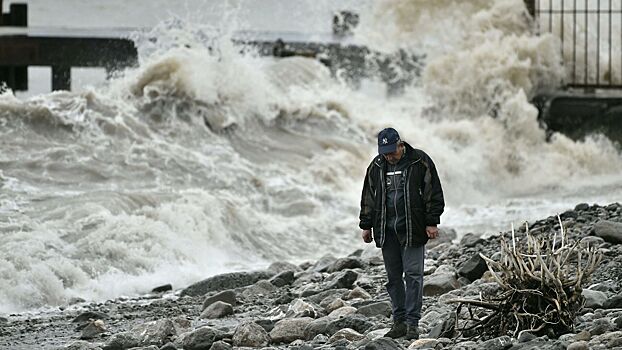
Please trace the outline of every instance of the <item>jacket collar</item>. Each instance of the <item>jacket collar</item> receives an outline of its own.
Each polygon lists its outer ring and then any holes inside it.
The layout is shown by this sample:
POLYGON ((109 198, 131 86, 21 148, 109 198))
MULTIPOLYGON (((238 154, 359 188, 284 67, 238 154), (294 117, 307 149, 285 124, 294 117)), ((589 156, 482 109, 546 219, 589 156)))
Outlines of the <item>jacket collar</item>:
MULTIPOLYGON (((404 144, 406 148, 406 152, 404 156, 412 163, 417 161, 420 160, 420 157, 416 151, 415 153, 415 149, 406 142, 404 142, 404 144)), ((385 158, 381 155, 378 155, 374 158, 373 163, 379 167, 383 169, 386 164, 387 163, 385 158)))

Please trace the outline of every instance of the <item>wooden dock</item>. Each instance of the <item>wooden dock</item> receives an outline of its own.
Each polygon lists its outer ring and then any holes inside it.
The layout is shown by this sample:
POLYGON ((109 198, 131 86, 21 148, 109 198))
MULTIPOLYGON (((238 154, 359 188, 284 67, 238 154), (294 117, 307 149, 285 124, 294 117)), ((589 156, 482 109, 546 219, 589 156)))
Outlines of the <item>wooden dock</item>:
POLYGON ((27 66, 47 66, 52 68, 52 90, 69 90, 71 85, 71 67, 101 67, 109 71, 137 64, 137 51, 132 41, 123 38, 91 36, 87 31, 80 31, 83 35, 77 36, 74 30, 68 31, 60 36, 38 35, 31 32, 21 33, 8 32, 0 27, 0 71, 0 79, 6 82, 8 86, 16 90, 28 90, 27 66))
MULTIPOLYGON (((29 27, 27 21, 27 9, 25 4, 11 4, 10 13, 1 15, 3 20, 0 24, 0 81, 15 91, 28 90, 28 67, 35 66, 52 67, 52 90, 71 90, 71 67, 101 67, 109 72, 137 65, 138 55, 134 42, 128 38, 133 32, 148 30, 139 28, 118 28, 94 29, 29 27)), ((331 73, 356 86, 363 77, 375 76, 387 82, 390 92, 395 92, 412 81, 420 73, 421 59, 403 52, 388 55, 375 52, 352 42, 348 24, 358 18, 354 15, 340 13, 334 20, 332 33, 322 33, 304 34, 288 32, 237 32, 231 40, 241 48, 254 47, 260 55, 280 57, 301 56, 316 58, 330 69, 331 73), (339 18, 347 19, 344 23, 339 18)))

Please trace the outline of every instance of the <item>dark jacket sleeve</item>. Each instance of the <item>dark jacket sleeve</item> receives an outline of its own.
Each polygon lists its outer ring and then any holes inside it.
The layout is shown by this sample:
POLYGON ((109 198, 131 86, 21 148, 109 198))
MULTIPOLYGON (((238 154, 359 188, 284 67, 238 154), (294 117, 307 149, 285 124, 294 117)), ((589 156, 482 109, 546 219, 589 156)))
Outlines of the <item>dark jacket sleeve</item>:
POLYGON ((444 197, 439 177, 435 166, 431 158, 424 152, 422 152, 422 162, 426 168, 424 178, 424 182, 423 197, 426 210, 426 217, 425 215, 426 226, 435 226, 440 224, 440 217, 444 210, 444 197))
POLYGON ((373 182, 373 161, 367 169, 362 191, 361 200, 361 208, 359 217, 360 221, 359 223, 359 227, 364 230, 371 229, 373 226, 375 203, 375 185, 373 182))

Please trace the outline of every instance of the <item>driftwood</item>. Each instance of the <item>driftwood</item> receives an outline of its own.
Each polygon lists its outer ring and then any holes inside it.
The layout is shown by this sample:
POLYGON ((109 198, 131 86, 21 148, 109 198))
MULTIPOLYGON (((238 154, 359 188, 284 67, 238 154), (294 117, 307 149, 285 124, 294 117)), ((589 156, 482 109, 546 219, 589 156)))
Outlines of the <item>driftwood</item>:
POLYGON ((539 335, 557 336, 572 331, 576 313, 583 307, 582 285, 586 284, 602 259, 602 254, 596 247, 570 242, 559 218, 560 226, 560 238, 556 231, 551 241, 534 237, 526 224, 525 237, 518 239, 512 226, 511 243, 502 235, 500 240, 501 256, 499 262, 480 254, 486 262, 491 275, 500 287, 500 292, 491 296, 480 296, 480 300, 468 299, 453 299, 449 303, 457 303, 455 330, 462 333, 462 337, 484 339, 507 335, 518 337, 523 330, 539 335), (469 314, 461 319, 461 313, 465 307, 469 314))

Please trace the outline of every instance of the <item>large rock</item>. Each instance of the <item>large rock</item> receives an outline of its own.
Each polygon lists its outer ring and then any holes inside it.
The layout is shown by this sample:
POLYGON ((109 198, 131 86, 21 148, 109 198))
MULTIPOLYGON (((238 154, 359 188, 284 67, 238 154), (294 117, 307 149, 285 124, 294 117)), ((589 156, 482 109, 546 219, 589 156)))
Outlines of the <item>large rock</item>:
POLYGON ((78 340, 80 341, 75 341, 63 347, 62 350, 102 350, 102 348, 97 345, 83 340, 78 340))
POLYGON ((244 287, 255 283, 260 280, 270 278, 276 273, 273 271, 255 271, 251 272, 232 272, 214 276, 193 284, 181 291, 181 296, 198 296, 206 294, 213 291, 219 291, 244 287))
POLYGON ((570 344, 567 348, 567 350, 589 350, 589 346, 587 342, 585 341, 578 341, 570 344))
POLYGON ((602 318, 600 319, 596 319, 589 328, 588 330, 592 336, 597 335, 601 335, 609 332, 614 330, 616 326, 612 323, 610 319, 606 318, 602 318))
POLYGON ((336 260, 327 270, 327 272, 332 273, 346 269, 362 268, 365 266, 360 259, 352 257, 347 257, 345 258, 341 258, 336 260))
POLYGON ((139 340, 139 346, 147 346, 154 345, 160 347, 167 343, 176 335, 176 330, 173 322, 168 319, 160 319, 160 320, 143 323, 132 328, 130 332, 136 334, 139 340))
POLYGON ((106 314, 100 312, 94 311, 87 311, 82 313, 76 317, 71 321, 74 323, 84 323, 89 321, 102 320, 107 319, 109 316, 106 314))
MULTIPOLYGON (((152 346, 147 346, 143 347, 143 346, 131 348, 127 350, 159 350, 161 349, 154 345, 150 345, 152 346)), ((165 348, 161 350, 168 350, 165 348)), ((211 347, 210 350, 212 350, 211 347)))
POLYGON ((471 258, 462 265, 458 271, 458 274, 465 277, 471 281, 474 281, 482 277, 482 276, 487 269, 487 265, 485 261, 479 254, 480 253, 475 253, 471 258))
POLYGON ((337 319, 330 317, 324 317, 314 320, 307 325, 304 331, 306 339, 312 339, 318 335, 323 334, 331 336, 340 330, 346 328, 352 329, 360 333, 364 333, 375 325, 372 322, 364 316, 359 314, 351 314, 337 319))
POLYGON ((599 343, 605 345, 605 349, 620 349, 622 346, 622 331, 614 331, 610 332, 594 337, 589 343, 599 343))
POLYGON ((329 338, 329 343, 334 343, 340 340, 345 339, 349 341, 350 342, 357 341, 362 339, 366 337, 360 333, 355 331, 355 330, 347 328, 345 328, 338 331, 329 338))
POLYGON ((487 350, 503 350, 508 349, 513 346, 512 340, 510 337, 506 336, 502 336, 500 337, 494 338, 484 342, 480 345, 480 349, 487 350))
POLYGON ((348 289, 343 288, 341 289, 332 289, 326 290, 309 297, 308 300, 314 303, 318 304, 323 307, 325 307, 333 301, 341 297, 346 293, 350 293, 348 289))
MULTIPOLYGON (((160 348, 159 350, 176 350, 178 349, 174 344, 173 342, 169 342, 160 348)), ((213 350, 211 347, 210 350, 213 350)))
POLYGON ((325 307, 325 311, 330 314, 332 312, 347 305, 341 298, 336 298, 338 299, 335 299, 329 304, 325 307))
POLYGON ((232 305, 221 301, 217 301, 208 307, 201 313, 200 318, 205 319, 215 319, 224 317, 233 314, 234 312, 232 305))
POLYGON ((294 273, 293 269, 288 271, 284 271, 278 274, 270 279, 270 283, 277 287, 283 287, 290 284, 294 281, 294 273))
POLYGON ((396 341, 390 338, 380 338, 370 341, 364 348, 364 350, 395 350, 403 348, 401 347, 400 347, 396 341))
POLYGON ((388 317, 391 315, 392 311, 391 303, 388 301, 380 302, 367 305, 358 308, 357 312, 367 317, 371 317, 380 315, 381 316, 388 317))
POLYGON ((410 349, 435 349, 439 343, 436 339, 424 338, 420 338, 422 339, 418 339, 411 343, 411 345, 407 348, 410 349))
POLYGON ((278 305, 287 304, 294 300, 295 298, 295 296, 289 291, 286 292, 274 300, 273 303, 274 305, 278 305))
POLYGON ((467 233, 462 237, 460 241, 460 245, 464 247, 474 247, 478 244, 485 242, 485 240, 479 236, 472 233, 467 233))
POLYGON ((460 284, 453 273, 436 273, 426 277, 426 281, 425 279, 424 284, 423 292, 424 296, 432 296, 441 295, 453 290, 460 288, 460 284))
POLYGON ((371 295, 361 287, 355 287, 354 289, 350 291, 346 297, 346 300, 358 299, 362 299, 366 300, 371 299, 371 295))
POLYGON ((443 315, 441 323, 439 322, 432 328, 426 338, 454 338, 455 323, 456 319, 454 313, 453 313, 443 315))
POLYGON ((342 307, 337 309, 333 311, 329 314, 330 317, 335 318, 346 317, 344 316, 350 315, 356 313, 357 309, 351 306, 344 306, 342 307))
POLYGON ((603 307, 607 309, 620 308, 622 308, 622 293, 621 293, 609 299, 604 303, 603 307))
MULTIPOLYGON (((224 341, 217 341, 213 343, 209 349, 210 350, 232 350, 233 348, 232 346, 224 341)), ((176 348, 173 350, 177 350, 176 348)), ((159 350, 163 350, 165 349, 161 349, 159 350)))
POLYGON ((295 340, 300 339, 305 339, 305 327, 313 321, 313 319, 308 317, 301 318, 284 319, 277 322, 274 327, 270 333, 271 340, 275 343, 289 343, 295 340))
POLYGON ((87 324, 82 330, 81 334, 80 339, 86 340, 88 339, 92 339, 98 336, 102 333, 106 331, 106 329, 102 320, 95 320, 97 321, 92 321, 87 324))
POLYGON ((268 345, 270 341, 270 337, 264 328, 253 322, 244 322, 237 327, 234 333, 232 340, 234 346, 239 347, 243 346, 250 347, 263 347, 268 345))
POLYGON ((367 317, 359 314, 351 314, 335 320, 329 322, 325 330, 325 334, 332 335, 341 329, 346 328, 350 328, 355 330, 360 333, 364 333, 369 329, 374 326, 374 323, 370 321, 367 317))
POLYGON ((350 289, 358 277, 358 273, 352 270, 346 270, 335 273, 327 278, 327 282, 325 288, 326 289, 336 289, 345 288, 350 289))
POLYGON ((611 243, 616 244, 622 243, 622 223, 606 220, 599 220, 594 226, 594 233, 598 236, 602 238, 606 241, 611 243))
POLYGON ((299 273, 295 274, 295 281, 291 284, 296 287, 301 287, 320 282, 324 279, 322 273, 311 271, 306 271, 299 273))
POLYGON ((329 254, 322 256, 311 268, 310 266, 310 270, 316 272, 325 272, 327 271, 329 267, 333 265, 337 259, 337 258, 330 254, 329 254))
POLYGON ((317 336, 321 334, 327 334, 326 330, 329 324, 333 319, 329 317, 323 317, 312 321, 306 326, 304 331, 305 339, 313 339, 317 336))
POLYGON ((216 294, 212 296, 206 297, 203 303, 202 310, 204 310, 211 305, 218 301, 224 302, 233 306, 237 304, 236 293, 232 290, 226 290, 216 294))
POLYGON ((267 280, 261 280, 250 286, 246 287, 242 293, 242 296, 249 298, 254 296, 263 295, 267 295, 275 291, 278 288, 267 280))
POLYGON ((307 317, 316 318, 317 313, 314 307, 310 304, 306 302, 301 299, 295 299, 288 307, 288 309, 286 313, 286 317, 294 318, 307 317))
POLYGON ((518 350, 564 350, 568 347, 568 342, 564 342, 559 340, 551 340, 540 338, 535 338, 533 340, 521 343, 516 343, 508 345, 504 343, 500 344, 496 344, 492 343, 491 347, 484 348, 482 347, 478 347, 475 349, 501 350, 505 349, 518 350))
POLYGON ((182 334, 177 341, 181 347, 185 350, 204 350, 209 349, 215 341, 220 340, 219 338, 222 336, 221 332, 215 329, 208 326, 203 326, 192 331, 182 334))
POLYGON ((152 292, 155 293, 163 293, 169 291, 171 291, 173 288, 171 284, 167 284, 159 286, 158 286, 152 289, 152 292))
POLYGON ((128 349, 134 347, 138 347, 140 344, 140 339, 138 335, 132 332, 123 332, 117 333, 108 338, 103 347, 103 350, 121 350, 128 349))
POLYGON ((596 309, 603 308, 604 305, 608 298, 606 293, 594 290, 584 289, 582 291, 582 295, 585 299, 585 307, 596 309))

